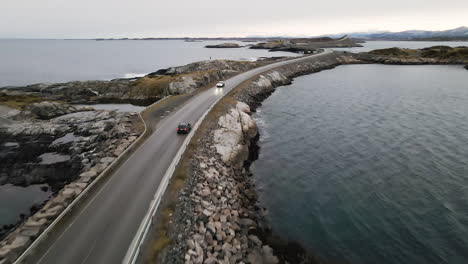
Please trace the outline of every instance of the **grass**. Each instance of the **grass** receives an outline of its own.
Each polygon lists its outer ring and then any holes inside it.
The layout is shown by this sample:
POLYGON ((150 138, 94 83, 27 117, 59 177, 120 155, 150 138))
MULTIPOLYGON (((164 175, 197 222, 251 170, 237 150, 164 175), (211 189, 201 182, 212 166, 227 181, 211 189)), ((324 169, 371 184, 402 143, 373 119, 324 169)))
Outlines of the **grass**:
POLYGON ((4 93, 0 93, 0 104, 4 105, 8 107, 21 110, 25 109, 25 107, 31 104, 41 102, 47 100, 43 98, 38 96, 32 95, 8 95, 4 93))

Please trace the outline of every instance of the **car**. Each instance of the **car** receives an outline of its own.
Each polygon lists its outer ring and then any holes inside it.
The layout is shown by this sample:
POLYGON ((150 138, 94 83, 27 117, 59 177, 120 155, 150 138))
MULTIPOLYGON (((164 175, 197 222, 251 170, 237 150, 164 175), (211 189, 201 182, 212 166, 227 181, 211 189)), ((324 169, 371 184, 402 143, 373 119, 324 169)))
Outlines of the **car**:
POLYGON ((176 127, 177 134, 186 134, 190 132, 192 127, 190 123, 186 122, 183 122, 179 123, 179 124, 177 128, 176 127))
POLYGON ((225 83, 223 81, 219 81, 216 85, 216 87, 220 88, 225 87, 225 83))

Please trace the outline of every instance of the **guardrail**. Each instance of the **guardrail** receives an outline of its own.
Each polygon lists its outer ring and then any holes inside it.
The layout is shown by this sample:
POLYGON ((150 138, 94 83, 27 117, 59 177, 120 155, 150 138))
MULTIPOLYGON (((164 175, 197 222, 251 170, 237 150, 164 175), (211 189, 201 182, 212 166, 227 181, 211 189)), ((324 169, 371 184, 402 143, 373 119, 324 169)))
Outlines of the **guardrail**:
MULTIPOLYGON (((15 261, 14 264, 19 264, 23 261, 28 259, 26 258, 43 242, 52 231, 60 222, 65 216, 67 216, 82 199, 104 178, 123 161, 127 158, 127 154, 140 144, 147 137, 149 132, 148 127, 144 119, 139 112, 139 117, 142 121, 144 125, 144 130, 142 134, 120 155, 89 185, 68 205, 65 209, 34 241, 15 261)), ((154 103, 147 107, 148 108, 162 102, 172 96, 168 96, 154 103)))

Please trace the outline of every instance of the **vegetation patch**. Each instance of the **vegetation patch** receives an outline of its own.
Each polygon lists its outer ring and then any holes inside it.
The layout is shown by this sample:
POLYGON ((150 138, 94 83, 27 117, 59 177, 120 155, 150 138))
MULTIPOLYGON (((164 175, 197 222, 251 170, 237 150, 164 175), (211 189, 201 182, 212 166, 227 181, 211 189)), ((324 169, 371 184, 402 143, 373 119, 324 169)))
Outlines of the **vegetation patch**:
POLYGON ((13 108, 17 109, 22 110, 27 106, 31 104, 41 102, 47 100, 39 96, 33 95, 11 95, 3 93, 0 93, 0 104, 13 108))

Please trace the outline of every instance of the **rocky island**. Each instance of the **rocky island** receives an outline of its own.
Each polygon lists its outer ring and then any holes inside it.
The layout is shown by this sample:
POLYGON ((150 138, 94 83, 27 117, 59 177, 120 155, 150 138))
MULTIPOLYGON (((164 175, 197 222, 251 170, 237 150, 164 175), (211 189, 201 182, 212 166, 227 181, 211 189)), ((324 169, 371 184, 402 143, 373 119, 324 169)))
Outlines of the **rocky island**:
POLYGON ((205 48, 240 48, 244 46, 241 46, 235 43, 221 43, 223 44, 211 45, 206 45, 205 48))
POLYGON ((347 36, 337 39, 333 39, 328 37, 318 38, 310 38, 290 39, 286 39, 274 40, 264 43, 259 43, 252 46, 251 49, 267 49, 270 51, 287 51, 299 53, 311 53, 321 48, 346 47, 363 47, 359 44, 355 40, 351 39, 347 36))
POLYGON ((358 55, 361 59, 371 61, 376 63, 389 64, 413 65, 422 64, 468 64, 468 47, 433 46, 431 47, 420 49, 414 49, 392 48, 375 50, 367 53, 362 53, 358 55))

